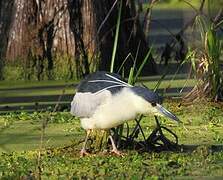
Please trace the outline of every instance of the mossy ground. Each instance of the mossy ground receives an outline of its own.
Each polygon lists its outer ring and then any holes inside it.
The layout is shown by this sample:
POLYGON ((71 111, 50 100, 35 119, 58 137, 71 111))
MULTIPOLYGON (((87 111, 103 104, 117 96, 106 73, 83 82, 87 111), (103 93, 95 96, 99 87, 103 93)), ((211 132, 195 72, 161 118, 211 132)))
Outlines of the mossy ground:
MULTIPOLYGON (((50 114, 51 118, 47 127, 43 149, 39 151, 40 143, 40 139, 42 120, 50 113, 36 113, 30 114, 24 113, 16 115, 12 114, 0 117, 1 126, 0 133, 0 146, 2 151, 0 161, 0 177, 4 179, 32 178, 40 176, 43 179, 67 179, 86 178, 93 179, 97 178, 102 179, 112 179, 116 178, 121 179, 157 179, 165 177, 177 179, 187 178, 191 179, 203 177, 215 178, 219 178, 223 177, 223 112, 223 104, 219 103, 203 102, 194 103, 193 105, 185 106, 178 101, 169 101, 163 105, 177 114, 177 116, 184 122, 182 126, 163 118, 160 120, 162 124, 169 128, 177 134, 179 139, 179 144, 183 144, 186 148, 181 151, 173 152, 169 151, 165 152, 139 152, 135 150, 122 150, 126 154, 122 157, 118 157, 110 153, 100 152, 94 153, 88 156, 81 158, 79 154, 81 146, 80 142, 84 137, 84 132, 80 127, 79 120, 72 117, 67 112, 50 114), (41 154, 40 162, 38 166, 38 154, 41 154)), ((155 126, 153 117, 147 117, 140 122, 147 137, 155 126)), ((134 122, 130 122, 130 127, 134 127, 134 122)))

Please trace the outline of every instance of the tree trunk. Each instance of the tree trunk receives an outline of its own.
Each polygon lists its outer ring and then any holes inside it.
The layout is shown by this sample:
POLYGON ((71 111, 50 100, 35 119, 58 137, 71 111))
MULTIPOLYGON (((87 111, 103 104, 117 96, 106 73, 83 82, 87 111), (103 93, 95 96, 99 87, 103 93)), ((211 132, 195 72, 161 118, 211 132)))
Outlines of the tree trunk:
POLYGON ((0 3, 0 80, 4 79, 3 78, 3 74, 2 69, 3 71, 4 60, 6 56, 6 52, 8 43, 10 28, 13 20, 14 14, 14 1, 12 0, 11 1, 5 0, 1 0, 0 3))
MULTIPOLYGON (((5 22, 1 29, 2 42, 1 45, 1 57, 5 57, 10 61, 21 61, 16 63, 22 65, 27 79, 36 79, 40 80, 45 78, 49 79, 53 79, 53 70, 55 66, 57 54, 65 54, 72 58, 68 58, 69 66, 67 69, 71 70, 75 61, 76 66, 75 70, 77 77, 81 77, 89 73, 98 70, 109 70, 115 33, 119 3, 121 1, 115 0, 69 0, 65 1, 59 0, 16 0, 8 2, 1 0, 1 24, 5 22), (15 11, 11 10, 14 3, 15 11), (15 12, 15 16, 11 15, 15 12)), ((121 26, 118 43, 118 50, 116 55, 115 68, 115 72, 119 67, 130 52, 134 58, 137 53, 137 49, 140 43, 137 61, 139 65, 144 58, 149 49, 148 45, 145 39, 135 8, 134 0, 129 1, 123 0, 123 5, 121 22, 121 26)), ((155 74, 155 66, 151 55, 150 60, 144 69, 149 74, 155 74)), ((128 61, 125 65, 128 71, 132 65, 132 62, 128 61)))
POLYGON ((84 76, 97 69, 97 63, 98 53, 96 49, 97 39, 96 29, 95 22, 96 21, 94 5, 94 1, 90 0, 84 0, 86 1, 78 0, 68 0, 68 9, 70 17, 70 27, 73 33, 75 41, 75 54, 74 56, 76 61, 77 67, 76 66, 77 72, 77 76, 79 77, 84 76))
POLYGON ((7 48, 7 52, 6 56, 9 61, 23 61, 19 64, 24 64, 24 69, 28 71, 27 73, 27 77, 33 76, 34 73, 38 80, 42 80, 43 78, 52 79, 52 71, 54 67, 54 61, 57 54, 64 54, 72 56, 74 53, 74 40, 69 25, 69 16, 68 12, 66 8, 66 2, 59 0, 32 0, 28 1, 24 0, 15 0, 15 17, 10 31, 9 44, 7 48))
MULTIPOLYGON (((92 71, 89 69, 96 69, 98 60, 99 58, 99 70, 109 70, 112 53, 114 39, 115 37, 115 30, 119 5, 119 1, 111 0, 87 0, 83 1, 79 0, 68 0, 68 9, 70 16, 70 26, 74 35, 75 43, 75 59, 77 64, 78 76, 81 76, 87 74, 92 71), (89 67, 93 64, 93 68, 89 67)), ((128 3, 124 0, 123 5, 121 21, 121 26, 115 64, 115 70, 116 72, 130 52, 134 58, 137 54, 137 64, 140 65, 149 50, 149 47, 144 35, 141 25, 139 21, 139 17, 136 12, 135 2, 133 0, 128 3)), ((144 68, 144 74, 156 74, 156 66, 151 55, 150 54, 149 61, 144 68)), ((125 65, 125 69, 129 70, 133 63, 131 60, 125 65)))

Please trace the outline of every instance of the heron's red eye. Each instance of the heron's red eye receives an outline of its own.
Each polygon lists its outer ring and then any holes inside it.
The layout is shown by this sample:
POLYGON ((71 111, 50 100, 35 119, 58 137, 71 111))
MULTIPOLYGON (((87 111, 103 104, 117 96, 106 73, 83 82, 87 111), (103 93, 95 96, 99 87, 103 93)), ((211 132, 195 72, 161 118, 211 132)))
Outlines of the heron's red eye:
POLYGON ((157 105, 155 104, 157 103, 153 102, 151 104, 153 107, 157 105))

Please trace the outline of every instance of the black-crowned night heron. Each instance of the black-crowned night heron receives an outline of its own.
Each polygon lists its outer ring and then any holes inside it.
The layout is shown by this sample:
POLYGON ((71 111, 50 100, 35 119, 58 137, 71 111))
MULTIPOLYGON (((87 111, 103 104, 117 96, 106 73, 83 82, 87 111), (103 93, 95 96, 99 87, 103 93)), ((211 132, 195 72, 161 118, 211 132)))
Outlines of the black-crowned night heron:
MULTIPOLYGON (((177 117, 173 114, 160 105, 162 103, 162 99, 159 95, 152 91, 148 89, 143 87, 133 86, 123 81, 118 74, 99 71, 100 72, 93 73, 89 75, 77 85, 76 93, 71 104, 71 114, 80 118, 81 122, 81 126, 87 131, 87 134, 81 151, 81 155, 87 154, 85 147, 90 132, 95 129, 106 130, 117 126, 122 124, 127 121, 135 119, 137 115, 141 114, 146 115, 151 114, 161 116, 166 116, 175 121, 179 121, 177 117)), ((111 135, 109 137, 111 141, 113 149, 112 152, 120 154, 116 147, 113 139, 111 135)))

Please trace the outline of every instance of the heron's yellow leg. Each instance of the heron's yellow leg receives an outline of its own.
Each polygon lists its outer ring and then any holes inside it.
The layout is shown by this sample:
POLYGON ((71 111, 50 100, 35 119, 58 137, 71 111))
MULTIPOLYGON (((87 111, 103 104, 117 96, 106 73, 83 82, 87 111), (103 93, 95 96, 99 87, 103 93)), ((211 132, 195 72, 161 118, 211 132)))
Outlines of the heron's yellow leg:
POLYGON ((120 156, 124 155, 119 151, 118 150, 113 139, 111 135, 109 135, 110 141, 111 139, 112 147, 112 151, 110 151, 120 156))
POLYGON ((89 136, 91 132, 90 128, 89 130, 86 131, 87 135, 86 133, 85 141, 84 141, 80 154, 82 158, 84 155, 88 155, 90 153, 87 153, 86 148, 86 144, 89 136))

